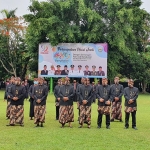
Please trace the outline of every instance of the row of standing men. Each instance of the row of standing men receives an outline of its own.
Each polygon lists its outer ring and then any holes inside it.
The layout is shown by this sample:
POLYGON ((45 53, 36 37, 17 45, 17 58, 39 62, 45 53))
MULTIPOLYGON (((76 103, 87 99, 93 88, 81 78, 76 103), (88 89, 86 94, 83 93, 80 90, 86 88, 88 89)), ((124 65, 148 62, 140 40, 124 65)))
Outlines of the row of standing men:
MULTIPOLYGON (((70 79, 66 77, 64 82, 59 78, 58 83, 54 90, 54 94, 56 98, 56 119, 59 119, 62 129, 66 123, 69 123, 69 127, 72 127, 71 122, 73 122, 74 118, 73 101, 76 100, 78 105, 79 113, 79 124, 80 124, 79 128, 82 128, 84 123, 88 124, 88 128, 90 128, 91 122, 91 106, 93 102, 97 97, 98 101, 98 112, 97 127, 101 129, 102 121, 102 116, 105 115, 106 117, 106 128, 110 130, 110 121, 114 121, 116 119, 122 121, 122 111, 121 113, 122 105, 122 96, 124 93, 125 101, 125 129, 129 128, 129 118, 130 112, 132 115, 132 128, 136 130, 136 117, 137 103, 136 101, 138 97, 138 89, 132 85, 134 85, 134 82, 131 78, 128 83, 129 87, 123 88, 123 86, 119 84, 119 78, 115 77, 113 86, 108 85, 108 81, 106 77, 102 79, 102 85, 98 85, 95 87, 91 85, 89 79, 85 78, 81 78, 81 84, 77 84, 75 83, 71 84, 70 79), (111 114, 111 120, 110 117, 110 112, 111 114)), ((11 84, 7 88, 6 94, 7 96, 7 117, 11 120, 7 126, 13 126, 20 123, 20 126, 24 126, 24 100, 26 93, 24 86, 21 85, 21 79, 12 77, 11 80, 11 84)), ((31 85, 29 90, 30 102, 30 118, 34 117, 34 122, 38 128, 40 125, 42 128, 45 121, 46 103, 48 92, 48 87, 44 83, 44 78, 34 78, 34 85, 31 85)))
POLYGON ((136 130, 137 130, 136 125, 137 97, 138 99, 138 89, 134 86, 134 82, 131 78, 128 82, 128 86, 124 90, 123 85, 119 84, 119 77, 115 77, 114 80, 114 84, 110 86, 109 84, 108 86, 108 79, 103 77, 102 81, 102 85, 93 86, 92 87, 88 78, 82 78, 81 80, 81 84, 76 85, 76 80, 74 84, 70 84, 70 79, 68 78, 67 77, 63 83, 61 79, 58 80, 58 84, 55 88, 54 90, 54 94, 56 99, 56 119, 58 119, 62 126, 61 125, 62 129, 64 127, 66 123, 69 123, 69 127, 72 127, 71 122, 75 121, 74 120, 73 101, 74 98, 77 102, 77 103, 79 111, 79 124, 80 124, 79 128, 82 128, 84 123, 86 123, 88 128, 90 128, 91 122, 91 106, 95 99, 98 99, 98 109, 97 128, 101 129, 102 123, 102 118, 104 114, 106 117, 106 128, 110 130, 110 122, 112 122, 116 119, 122 122, 122 97, 124 93, 125 101, 125 129, 129 129, 129 120, 130 112, 132 115, 132 128, 136 130))

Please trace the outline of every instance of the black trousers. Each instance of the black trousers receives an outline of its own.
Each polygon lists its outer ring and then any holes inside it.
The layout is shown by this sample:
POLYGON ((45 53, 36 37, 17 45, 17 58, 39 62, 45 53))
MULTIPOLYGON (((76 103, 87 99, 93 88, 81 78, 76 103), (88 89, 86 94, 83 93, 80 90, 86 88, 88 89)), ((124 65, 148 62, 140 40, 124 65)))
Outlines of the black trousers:
POLYGON ((34 99, 30 98, 30 106, 29 117, 34 117, 34 99))
MULTIPOLYGON (((136 111, 132 112, 131 111, 132 119, 132 127, 136 127, 136 111)), ((125 113, 125 127, 129 128, 127 127, 129 127, 129 121, 130 113, 125 113)))
POLYGON ((78 114, 80 117, 80 107, 78 110, 78 114))
MULTIPOLYGON (((103 114, 99 113, 98 114, 97 125, 101 127, 103 114)), ((109 115, 105 115, 106 117, 106 126, 109 126, 110 124, 110 113, 109 115)))
MULTIPOLYGON (((77 107, 78 111, 78 120, 79 122, 80 112, 80 104, 78 108, 77 107)), ((77 100, 77 102, 78 102, 78 101, 77 100)))
POLYGON ((56 120, 60 119, 59 118, 59 106, 56 106, 56 120))

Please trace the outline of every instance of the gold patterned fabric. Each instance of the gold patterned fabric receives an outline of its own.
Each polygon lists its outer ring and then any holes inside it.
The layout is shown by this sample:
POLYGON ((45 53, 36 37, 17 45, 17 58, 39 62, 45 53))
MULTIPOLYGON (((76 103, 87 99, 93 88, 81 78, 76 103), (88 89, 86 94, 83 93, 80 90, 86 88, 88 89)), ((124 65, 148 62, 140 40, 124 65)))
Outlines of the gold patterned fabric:
POLYGON ((100 114, 109 115, 111 110, 111 107, 109 106, 98 106, 98 111, 100 114))
POLYGON ((81 105, 79 107, 80 111, 79 122, 79 124, 83 125, 81 124, 86 123, 89 125, 91 124, 91 106, 87 106, 81 105))
POLYGON ((9 119, 10 115, 10 111, 11 105, 9 101, 7 103, 6 113, 6 117, 8 117, 9 119))
POLYGON ((114 102, 113 101, 112 106, 111 119, 115 119, 119 120, 122 119, 122 110, 121 112, 122 108, 121 102, 114 102))
POLYGON ((60 106, 59 111, 59 121, 62 125, 63 124, 70 122, 74 122, 74 113, 73 106, 60 106))
POLYGON ((11 105, 10 108, 10 124, 12 125, 19 124, 23 124, 24 122, 23 123, 24 119, 24 109, 23 105, 17 105, 19 106, 13 105, 11 105))
POLYGON ((137 107, 130 107, 126 106, 125 109, 126 114, 127 113, 131 113, 132 112, 137 111, 137 107))
POLYGON ((41 105, 43 106, 34 106, 34 124, 38 124, 39 122, 44 123, 45 123, 45 117, 46 109, 46 105, 41 105))

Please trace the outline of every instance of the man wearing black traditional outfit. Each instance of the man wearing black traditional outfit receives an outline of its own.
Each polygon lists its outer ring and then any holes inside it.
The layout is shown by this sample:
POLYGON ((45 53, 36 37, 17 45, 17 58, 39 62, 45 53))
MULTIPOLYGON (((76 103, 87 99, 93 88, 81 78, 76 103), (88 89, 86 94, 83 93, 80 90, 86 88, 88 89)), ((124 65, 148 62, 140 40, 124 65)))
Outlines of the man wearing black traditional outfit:
POLYGON ((6 87, 6 92, 7 102, 6 115, 7 119, 10 119, 10 112, 11 104, 10 106, 11 102, 10 95, 9 94, 11 90, 11 88, 14 84, 14 77, 11 77, 10 82, 6 87))
POLYGON ((111 87, 112 101, 112 105, 111 118, 111 122, 115 121, 113 120, 115 119, 120 120, 121 123, 122 121, 122 97, 124 90, 123 92, 123 87, 120 83, 119 85, 119 77, 115 77, 114 80, 115 85, 114 83, 111 87))
POLYGON ((92 102, 94 102, 95 104, 96 98, 96 86, 94 82, 92 82, 91 87, 92 85, 93 92, 92 96, 93 94, 92 98, 92 102))
POLYGON ((80 88, 79 96, 80 94, 79 107, 80 111, 79 124, 80 124, 79 128, 82 128, 84 123, 85 123, 89 126, 87 127, 90 128, 91 122, 91 112, 92 96, 92 91, 93 91, 92 87, 89 83, 89 79, 84 79, 84 86, 83 84, 80 88))
POLYGON ((76 91, 77 99, 77 108, 79 111, 78 115, 79 114, 78 120, 79 122, 80 112, 80 108, 79 110, 80 106, 80 103, 79 105, 80 99, 80 89, 83 84, 84 86, 84 78, 81 78, 81 84, 78 84, 76 91))
POLYGON ((45 119, 46 107, 46 103, 48 92, 48 88, 45 84, 44 86, 44 79, 40 77, 38 80, 39 85, 38 83, 38 85, 34 87, 33 91, 33 95, 32 93, 35 102, 34 111, 34 124, 36 124, 36 127, 40 127, 39 126, 43 127, 43 123, 45 123, 45 119), (41 125, 38 124, 41 123, 41 125))
POLYGON ((7 79, 6 83, 5 81, 5 85, 6 89, 5 87, 4 97, 4 101, 7 100, 7 87, 10 83, 10 79, 7 79))
POLYGON ((55 85, 54 92, 55 99, 56 113, 56 120, 60 119, 59 118, 59 107, 60 97, 59 93, 60 94, 61 80, 62 79, 59 79, 56 86, 55 85))
POLYGON ((34 116, 34 98, 32 94, 33 92, 34 87, 38 85, 38 79, 36 78, 34 78, 34 84, 30 86, 29 91, 30 100, 29 98, 30 106, 29 114, 30 120, 34 120, 32 119, 34 116))
POLYGON ((29 95, 29 84, 27 80, 27 78, 24 83, 25 89, 26 89, 25 98, 27 100, 29 96, 28 93, 29 95))
POLYGON ((76 102, 77 102, 77 94, 76 89, 77 91, 78 84, 76 80, 75 81, 74 79, 72 84, 74 88, 74 94, 73 101, 76 102))
POLYGON ((129 127, 129 117, 131 112, 132 118, 132 128, 136 130, 137 130, 136 123, 136 118, 137 104, 138 92, 139 94, 138 88, 134 87, 134 82, 131 78, 128 82, 128 88, 127 86, 124 90, 125 104, 125 129, 128 129, 129 127))
POLYGON ((10 116, 10 121, 9 125, 6 126, 14 126, 16 124, 20 124, 20 126, 24 126, 24 100, 25 90, 24 86, 21 85, 21 79, 19 78, 15 78, 15 85, 12 86, 10 92, 8 94, 11 100, 10 116))
POLYGON ((103 78, 102 81, 102 85, 101 85, 97 87, 97 91, 96 94, 97 92, 98 104, 98 116, 97 123, 98 127, 96 128, 101 128, 102 120, 103 113, 106 117, 106 128, 109 129, 110 129, 110 111, 111 107, 110 109, 111 105, 111 89, 109 85, 108 84, 108 80, 107 78, 103 78))
POLYGON ((59 121, 62 125, 61 127, 63 128, 66 123, 70 123, 69 124, 70 129, 72 126, 71 127, 71 122, 74 122, 74 118, 73 103, 74 90, 72 85, 70 84, 70 80, 69 78, 65 78, 65 83, 64 85, 60 87, 60 102, 59 117, 59 121))

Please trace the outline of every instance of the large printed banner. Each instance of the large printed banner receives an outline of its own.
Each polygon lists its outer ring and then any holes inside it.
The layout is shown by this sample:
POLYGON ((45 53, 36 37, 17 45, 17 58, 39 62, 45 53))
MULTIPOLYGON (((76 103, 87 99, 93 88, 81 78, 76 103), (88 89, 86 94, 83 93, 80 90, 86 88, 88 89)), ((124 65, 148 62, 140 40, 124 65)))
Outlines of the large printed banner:
POLYGON ((108 47, 107 43, 99 43, 95 44, 91 43, 87 43, 83 44, 79 43, 62 43, 56 46, 51 46, 51 44, 49 43, 43 43, 39 44, 39 61, 38 76, 49 77, 67 77, 65 76, 72 77, 81 77, 96 78, 100 78, 107 77, 107 57, 108 47))

